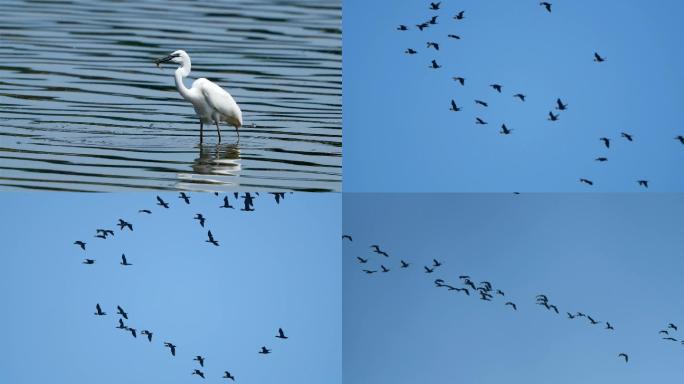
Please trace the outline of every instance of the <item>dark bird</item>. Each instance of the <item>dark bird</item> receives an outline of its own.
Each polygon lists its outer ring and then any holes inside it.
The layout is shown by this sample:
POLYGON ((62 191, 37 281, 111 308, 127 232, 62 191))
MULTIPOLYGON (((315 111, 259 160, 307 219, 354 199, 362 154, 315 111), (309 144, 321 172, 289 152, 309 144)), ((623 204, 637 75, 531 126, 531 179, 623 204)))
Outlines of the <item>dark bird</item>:
POLYGON ((453 80, 459 82, 463 87, 465 83, 465 78, 461 77, 452 77, 453 80))
POLYGON ((87 258, 81 263, 86 264, 94 264, 95 262, 95 260, 93 259, 87 259, 87 258))
POLYGON ((132 224, 125 221, 121 219, 119 219, 119 223, 117 224, 120 228, 120 230, 122 230, 127 227, 129 228, 129 230, 133 231, 133 227, 132 224))
POLYGON ((363 272, 367 273, 365 274, 370 274, 375 273, 378 271, 376 270, 370 270, 364 269, 363 272))
POLYGON ((430 20, 427 22, 430 24, 435 25, 437 24, 437 20, 438 16, 432 16, 430 20))
POLYGON ((406 262, 404 262, 406 261, 401 260, 401 268, 406 268, 411 264, 406 262))
POLYGON ((193 359, 193 361, 197 361, 200 365, 202 368, 204 365, 204 358, 202 356, 198 355, 193 359))
POLYGON ((204 227, 204 224, 206 220, 201 213, 197 213, 195 217, 193 218, 196 220, 198 220, 201 226, 204 227))
POLYGON ((537 295, 536 298, 537 300, 548 301, 548 297, 546 295, 540 294, 542 295, 537 295))
POLYGON ((413 49, 409 48, 408 48, 405 52, 407 54, 415 54, 418 52, 413 49))
POLYGON ((510 302, 506 302, 505 305, 510 305, 513 309, 517 311, 517 307, 514 303, 510 302))
POLYGON ((548 305, 549 310, 550 309, 552 309, 557 313, 555 314, 559 314, 558 308, 554 305, 548 305))
POLYGON ((223 205, 218 208, 227 208, 234 209, 234 207, 230 205, 229 201, 228 196, 224 196, 223 201, 223 205))
POLYGON ((439 9, 441 2, 436 2, 438 3, 431 2, 430 5, 430 9, 433 10, 439 10, 439 9))
POLYGON ((170 349, 172 356, 175 356, 176 350, 176 346, 171 343, 168 342, 164 342, 164 346, 170 348, 170 349))
POLYGON ((470 279, 470 276, 466 275, 463 275, 459 276, 459 279, 470 279))
POLYGON ((435 278, 434 282, 437 288, 438 287, 443 287, 444 285, 444 280, 440 278, 436 279, 435 278))
POLYGON ((459 40, 462 38, 458 35, 453 34, 449 34, 448 37, 453 39, 457 39, 459 40))
POLYGON ((138 213, 142 213, 151 214, 152 212, 150 210, 146 209, 142 209, 138 211, 138 213))
POLYGON ((586 315, 580 312, 577 312, 576 316, 581 317, 586 317, 586 315))
POLYGON ((548 2, 540 2, 540 5, 545 7, 548 12, 551 12, 551 8, 552 4, 548 2))
POLYGON ((396 30, 405 31, 409 30, 409 28, 407 26, 403 25, 398 25, 400 26, 396 28, 398 29, 396 30))
POLYGON ((204 379, 205 377, 203 372, 197 369, 195 369, 192 373, 191 375, 197 375, 204 379))
POLYGON ((648 188, 648 180, 639 180, 637 181, 639 185, 644 187, 647 188, 648 188))
POLYGON ((98 229, 97 228, 96 233, 103 235, 105 238, 110 235, 113 236, 114 236, 114 232, 113 230, 103 229, 98 229))
POLYGON ((460 12, 456 14, 453 18, 457 20, 463 20, 464 18, 464 11, 460 11, 460 12))
POLYGON ((461 107, 460 109, 452 98, 451 102, 451 106, 450 110, 456 112, 461 111, 461 107))
POLYGON ((658 332, 660 333, 658 334, 662 334, 669 335, 669 332, 666 330, 662 330, 658 332))
POLYGON ((626 363, 627 363, 629 359, 628 355, 624 353, 621 353, 617 356, 622 357, 624 357, 626 363))
POLYGON ((507 135, 511 134, 512 130, 507 128, 505 124, 502 124, 501 130, 500 133, 506 135, 507 135))
POLYGON ((234 381, 235 379, 228 371, 224 371, 224 375, 223 378, 228 379, 230 379, 234 381))
POLYGON ((190 204, 190 197, 185 194, 184 192, 180 192, 179 198, 185 200, 183 201, 187 204, 190 204))
POLYGON ((383 265, 381 265, 382 272, 385 273, 390 271, 391 270, 387 268, 383 265))
POLYGON ((274 195, 274 198, 277 204, 281 203, 280 202, 280 200, 284 200, 285 196, 285 193, 283 192, 279 192, 273 193, 275 192, 270 192, 270 194, 274 195))
POLYGON ((614 330, 613 326, 608 322, 606 322, 606 328, 604 329, 610 330, 614 330))
POLYGON ((456 288, 456 291, 462 291, 467 295, 469 296, 469 290, 466 288, 456 288))
POLYGON ((434 272, 434 268, 432 269, 431 269, 426 266, 424 266, 425 271, 426 273, 430 273, 434 272))
POLYGON ((505 296, 505 293, 502 291, 498 289, 496 290, 496 294, 503 296, 505 296))
POLYGON ((623 132, 621 132, 621 137, 623 137, 627 139, 627 140, 631 142, 632 140, 633 142, 633 136, 634 135, 623 132))
POLYGON ((497 92, 501 93, 502 91, 502 86, 498 84, 491 84, 490 87, 491 87, 497 91, 497 92))
POLYGON ((663 338, 663 340, 674 341, 675 341, 676 343, 677 339, 670 337, 666 337, 668 338, 663 338))
POLYGON ((131 327, 128 327, 127 330, 131 332, 131 333, 134 338, 138 338, 137 337, 136 329, 131 327))
POLYGON ((243 211, 254 211, 253 206, 253 198, 249 192, 247 192, 243 197, 244 201, 243 199, 244 207, 240 210, 243 211))
POLYGON ((598 324, 601 322, 599 321, 594 320, 591 316, 587 316, 587 318, 593 326, 594 325, 598 324))
POLYGON ((567 110, 567 104, 563 104, 563 103, 559 97, 556 102, 557 104, 556 110, 563 111, 567 110))
POLYGON ((357 256, 357 258, 359 262, 360 263, 365 264, 363 263, 367 263, 368 259, 364 259, 360 257, 357 256))
POLYGON ((219 244, 217 240, 215 240, 210 230, 208 232, 208 240, 206 240, 204 241, 212 244, 216 246, 219 246, 219 244))
POLYGON ((120 329, 127 329, 129 328, 125 326, 123 320, 120 318, 118 319, 119 325, 115 328, 120 329))
POLYGON ((605 137, 603 137, 599 139, 601 140, 599 141, 603 141, 604 144, 606 148, 610 148, 610 139, 605 137))
POLYGON ((476 98, 475 103, 481 105, 485 107, 488 107, 488 104, 486 102, 479 100, 477 100, 476 98))
POLYGON ((125 255, 126 254, 122 254, 121 259, 123 260, 119 263, 124 266, 129 266, 133 264, 128 263, 125 255))
POLYGON ((80 246, 82 250, 86 250, 86 243, 82 241, 75 241, 73 244, 80 246))
POLYGON ((278 335, 274 336, 277 338, 284 339, 288 339, 287 335, 286 337, 283 330, 281 329, 283 328, 279 328, 278 331, 278 335))
POLYGON ((480 299, 486 301, 491 301, 491 298, 492 296, 484 292, 480 291, 480 299))
POLYGON ((549 112, 549 115, 548 120, 551 121, 555 121, 559 120, 559 115, 554 115, 553 112, 549 112))
POLYGON ((107 313, 102 311, 100 306, 98 302, 96 305, 96 312, 93 314, 100 316, 107 315, 105 314, 107 313))
POLYGON ((124 319, 128 319, 128 315, 127 314, 123 309, 122 307, 118 306, 117 307, 117 314, 121 315, 124 319))
POLYGON ((464 283, 464 284, 470 286, 475 292, 477 289, 472 281, 468 279, 466 279, 464 283))
POLYGON ((432 42, 427 42, 427 48, 431 48, 431 47, 435 49, 435 50, 439 50, 439 46, 438 43, 432 42))
POLYGON ((669 329, 672 329, 676 331, 678 330, 678 328, 675 324, 671 323, 669 323, 668 326, 669 329))
POLYGON ((674 139, 680 141, 680 143, 684 145, 684 136, 680 135, 679 135, 674 139))
POLYGON ((605 61, 607 59, 602 57, 599 54, 595 52, 594 55, 594 61, 600 63, 605 61))
POLYGON ((439 260, 433 259, 433 260, 433 267, 438 267, 442 265, 443 264, 438 261, 439 260))
POLYGON ((437 64, 436 60, 432 60, 430 68, 435 69, 441 68, 441 66, 437 64))
POLYGON ((152 340, 153 333, 147 330, 143 330, 139 333, 142 335, 146 335, 148 339, 149 342, 153 341, 152 340))
POLYGON ((156 197, 157 201, 158 201, 157 205, 161 206, 168 209, 169 207, 168 203, 165 202, 161 197, 157 196, 156 197))
POLYGON ((575 319, 573 318, 577 317, 569 312, 567 312, 567 315, 569 319, 575 319))
POLYGON ((106 235, 101 234, 97 234, 95 237, 99 238, 106 239, 106 235))
POLYGON ((350 241, 353 241, 351 236, 349 235, 342 235, 342 240, 345 240, 346 239, 350 241))
POLYGON ((259 350, 259 354, 267 354, 271 353, 271 350, 268 349, 264 346, 263 345, 260 352, 259 350))
POLYGON ((578 180, 582 183, 584 183, 588 185, 592 186, 595 184, 592 181, 584 178, 582 178, 578 180))
POLYGON ((477 117, 476 120, 476 124, 481 125, 487 125, 488 123, 481 119, 482 118, 477 117))
POLYGON ((524 94, 517 93, 519 94, 515 94, 513 97, 519 98, 520 100, 524 102, 526 97, 524 94))
POLYGON ((389 257, 387 253, 381 250, 380 249, 378 245, 372 245, 371 248, 374 248, 374 252, 378 254, 382 255, 386 257, 389 257))
POLYGON ((595 159, 595 161, 604 162, 608 160, 608 158, 604 157, 599 157, 595 159))
POLYGON ((429 23, 425 22, 427 23, 424 23, 416 25, 417 29, 418 27, 420 31, 422 31, 429 26, 429 23))

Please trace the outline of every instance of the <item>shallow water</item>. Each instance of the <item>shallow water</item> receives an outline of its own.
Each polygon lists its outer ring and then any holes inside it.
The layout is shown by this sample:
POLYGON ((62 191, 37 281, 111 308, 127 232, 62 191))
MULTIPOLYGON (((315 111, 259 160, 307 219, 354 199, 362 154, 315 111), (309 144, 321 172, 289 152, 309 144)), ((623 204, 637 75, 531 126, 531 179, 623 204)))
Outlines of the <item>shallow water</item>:
POLYGON ((138 189, 222 190, 283 190, 340 191, 342 171, 341 86, 341 7, 339 1, 202 1, 33 1, 3 0, 0 15, 0 188, 99 191, 138 189), (233 127, 222 126, 222 144, 218 146, 215 127, 204 126, 204 145, 199 147, 199 123, 190 104, 177 93, 173 79, 174 66, 155 67, 153 60, 177 49, 185 49, 192 57, 192 72, 185 86, 198 77, 206 77, 228 90, 242 107, 245 126, 241 130, 238 144, 233 127))

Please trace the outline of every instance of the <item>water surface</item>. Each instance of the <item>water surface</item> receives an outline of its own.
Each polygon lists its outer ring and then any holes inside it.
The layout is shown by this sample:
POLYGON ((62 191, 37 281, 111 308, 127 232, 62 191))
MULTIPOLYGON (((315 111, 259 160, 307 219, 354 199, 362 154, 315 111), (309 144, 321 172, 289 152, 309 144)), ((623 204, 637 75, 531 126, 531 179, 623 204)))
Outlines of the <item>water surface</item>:
POLYGON ((3 0, 0 15, 0 189, 38 189, 84 191, 105 191, 147 189, 216 190, 283 190, 340 191, 342 170, 341 99, 341 8, 339 1, 142 1, 59 1, 3 0), (202 76, 211 79, 229 91, 242 108, 245 127, 241 128, 239 144, 232 127, 222 126, 222 143, 218 146, 215 128, 205 126, 204 144, 199 146, 199 123, 190 104, 177 93, 173 79, 174 66, 156 68, 152 61, 177 49, 185 49, 192 58, 192 72, 185 85, 202 76))

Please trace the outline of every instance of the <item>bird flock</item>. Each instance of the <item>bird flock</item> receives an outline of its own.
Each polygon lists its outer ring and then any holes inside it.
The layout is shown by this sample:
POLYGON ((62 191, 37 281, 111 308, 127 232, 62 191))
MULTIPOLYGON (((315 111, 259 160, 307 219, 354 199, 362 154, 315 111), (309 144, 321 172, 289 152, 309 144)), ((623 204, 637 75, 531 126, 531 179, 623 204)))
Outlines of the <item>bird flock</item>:
MULTIPOLYGON (((433 58, 446 49, 453 49, 454 45, 449 43, 443 43, 438 39, 446 39, 450 41, 461 40, 461 36, 455 33, 432 32, 436 25, 440 24, 440 18, 449 17, 439 13, 443 11, 442 2, 429 2, 428 10, 434 13, 428 20, 420 21, 415 24, 401 24, 395 29, 401 33, 406 33, 410 31, 415 31, 425 36, 426 43, 425 50, 427 56, 432 52, 428 69, 433 70, 439 70, 443 68, 442 59, 433 58)), ((490 125, 484 114, 491 102, 485 100, 475 99, 474 125, 479 126, 485 126, 490 125)), ((560 121, 561 113, 569 110, 568 105, 559 97, 551 106, 546 118, 549 122, 554 123, 560 121)), ((459 24, 468 21, 465 10, 460 10, 452 16, 450 21, 443 23, 448 25, 450 30, 456 30, 459 24)), ((503 84, 494 82, 488 85, 494 95, 499 97, 505 94, 503 84)), ((466 78, 464 74, 450 75, 452 80, 462 87, 466 86, 466 78)), ((449 110, 453 112, 461 112, 465 107, 454 99, 451 99, 449 110)), ((511 135, 515 130, 502 121, 499 133, 506 136, 511 135)), ((619 137, 630 143, 634 142, 635 138, 633 134, 623 131, 619 133, 619 137)), ((598 64, 605 63, 608 58, 594 51, 592 60, 598 64)), ((525 102, 528 96, 520 92, 512 92, 511 96, 521 103, 525 102)), ((645 188, 649 188, 649 180, 642 178, 635 178, 635 185, 645 188)), ((539 5, 548 13, 552 13, 552 3, 540 1, 539 5)), ((608 137, 599 138, 606 150, 610 149, 612 139, 608 137)), ((589 178, 581 177, 578 182, 587 186, 594 186, 595 182, 589 178)), ((420 54, 417 48, 409 47, 403 52, 407 55, 411 56, 420 54)), ((602 154, 595 158, 596 163, 604 163, 608 161, 608 155, 602 154)), ((684 145, 684 135, 678 135, 674 139, 684 145)))
MULTIPOLYGON (((133 338, 137 339, 139 335, 150 344, 157 339, 150 328, 142 329, 138 332, 139 327, 132 326, 128 312, 120 305, 116 305, 116 313, 117 319, 115 328, 130 334, 133 338)), ((242 211, 251 212, 255 210, 254 205, 255 198, 259 196, 259 192, 254 194, 247 192, 240 196, 238 192, 233 194, 236 201, 242 197, 242 211)), ((199 366, 191 372, 192 376, 205 379, 205 356, 196 354, 193 359, 199 366)), ((112 229, 96 228, 94 238, 105 240, 115 237, 116 231, 112 229)), ((133 224, 123 219, 118 219, 119 233, 135 231, 133 224)), ((163 341, 163 347, 168 349, 171 357, 175 357, 178 347, 170 341, 163 341)), ((171 203, 164 200, 161 196, 156 196, 156 205, 164 210, 171 209, 171 203)), ((197 213, 193 218, 202 229, 209 220, 201 213, 197 213)), ((191 205, 191 196, 181 191, 177 197, 181 200, 180 204, 191 205)), ((94 315, 98 317, 108 316, 108 313, 96 302, 94 315)), ((255 352, 262 356, 272 353, 272 349, 263 346, 259 348, 255 348, 255 352)), ((77 240, 73 242, 82 252, 87 252, 87 241, 77 240)), ((222 198, 223 204, 216 206, 220 209, 225 208, 232 209, 228 195, 222 198)), ((278 328, 274 337, 280 340, 287 340, 288 338, 282 328, 278 328)), ((220 245, 209 229, 206 242, 216 246, 220 245)), ((278 205, 285 197, 285 193, 270 193, 278 205)), ((126 268, 135 265, 129 262, 125 254, 122 254, 120 264, 126 268)), ((233 374, 229 371, 224 370, 221 378, 235 381, 233 374)), ((153 214, 152 209, 139 209, 138 214, 146 216, 153 214)), ((82 264, 93 265, 97 262, 95 258, 84 258, 82 264)), ((214 196, 220 196, 216 192, 214 196)))
MULTIPOLYGON (((444 289, 465 296, 491 303, 499 302, 517 313, 519 305, 508 296, 503 289, 494 286, 492 282, 484 280, 477 283, 469 274, 461 274, 455 282, 448 282, 442 277, 431 280, 437 289, 444 289)), ((373 261, 370 257, 356 256, 356 261, 361 267, 360 271, 368 275, 389 273, 395 269, 405 270, 411 267, 412 263, 402 259, 397 261, 392 259, 389 253, 376 244, 371 244, 369 253, 377 255, 373 261)), ((611 321, 597 320, 595 316, 582 311, 571 310, 573 311, 565 311, 564 319, 583 322, 588 327, 600 326, 607 332, 616 331, 611 321)), ((553 315, 560 317, 561 311, 557 304, 551 302, 547 294, 540 293, 535 297, 534 304, 553 315)), ((675 324, 669 323, 667 327, 659 332, 663 340, 669 342, 680 342, 684 347, 684 340, 679 340, 671 335, 679 329, 675 324)), ((431 263, 427 265, 422 265, 422 273, 432 276, 443 266, 443 262, 433 258, 431 263)), ((629 359, 629 355, 623 351, 616 355, 627 363, 629 359)), ((344 234, 341 241, 352 243, 354 238, 348 234, 344 234)))

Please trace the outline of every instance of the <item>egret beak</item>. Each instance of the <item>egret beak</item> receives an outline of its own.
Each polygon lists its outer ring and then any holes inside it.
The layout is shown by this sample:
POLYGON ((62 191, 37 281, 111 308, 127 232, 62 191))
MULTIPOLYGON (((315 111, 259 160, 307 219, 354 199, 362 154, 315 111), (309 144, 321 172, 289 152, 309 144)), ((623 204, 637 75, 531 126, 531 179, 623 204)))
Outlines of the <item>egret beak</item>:
POLYGON ((174 58, 178 56, 179 55, 172 55, 174 54, 166 56, 165 57, 157 59, 154 61, 157 66, 158 68, 162 62, 163 63, 169 62, 174 58))

